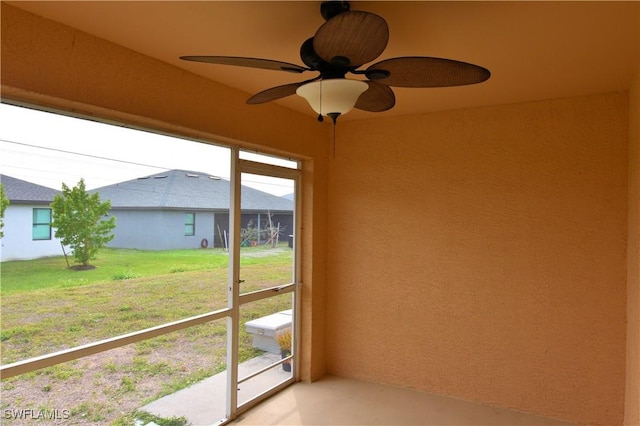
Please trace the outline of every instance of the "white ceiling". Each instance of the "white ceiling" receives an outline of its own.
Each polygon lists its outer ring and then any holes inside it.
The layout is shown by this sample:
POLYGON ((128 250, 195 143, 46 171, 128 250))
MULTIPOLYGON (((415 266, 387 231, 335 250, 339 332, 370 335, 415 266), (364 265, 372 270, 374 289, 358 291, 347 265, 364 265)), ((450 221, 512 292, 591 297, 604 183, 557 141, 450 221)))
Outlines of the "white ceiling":
MULTIPOLYGON (((394 88, 397 100, 395 108, 381 114, 353 110, 343 120, 426 112, 627 90, 637 70, 639 53, 640 2, 566 2, 487 2, 351 1, 351 9, 376 13, 388 20, 390 37, 386 51, 375 61, 398 56, 429 56, 449 58, 481 65, 492 72, 491 80, 477 85, 448 88, 424 89, 394 88)), ((275 71, 185 62, 177 58, 182 55, 222 55, 267 58, 303 65, 299 57, 300 44, 313 34, 324 21, 320 14, 320 1, 230 1, 72 1, 7 1, 12 5, 92 34, 157 59, 246 92, 247 96, 271 87, 312 78, 316 73, 298 75, 275 71)), ((295 95, 276 102, 310 115, 315 115, 305 101, 295 95)))

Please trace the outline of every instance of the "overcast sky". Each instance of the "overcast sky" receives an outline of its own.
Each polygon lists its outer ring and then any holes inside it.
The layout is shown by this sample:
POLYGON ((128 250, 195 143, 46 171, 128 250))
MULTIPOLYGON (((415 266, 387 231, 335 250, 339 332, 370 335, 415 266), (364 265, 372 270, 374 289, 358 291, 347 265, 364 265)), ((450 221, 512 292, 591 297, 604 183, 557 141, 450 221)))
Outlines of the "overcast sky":
MULTIPOLYGON (((82 177, 88 189, 91 189, 172 169, 184 169, 229 179, 230 173, 228 149, 147 132, 44 112, 2 103, 0 107, 0 173, 59 190, 63 182, 70 187, 75 186, 82 177)), ((255 182, 242 182, 277 195, 292 193, 292 187, 283 186, 280 181, 273 181, 269 186, 259 185, 255 182)))

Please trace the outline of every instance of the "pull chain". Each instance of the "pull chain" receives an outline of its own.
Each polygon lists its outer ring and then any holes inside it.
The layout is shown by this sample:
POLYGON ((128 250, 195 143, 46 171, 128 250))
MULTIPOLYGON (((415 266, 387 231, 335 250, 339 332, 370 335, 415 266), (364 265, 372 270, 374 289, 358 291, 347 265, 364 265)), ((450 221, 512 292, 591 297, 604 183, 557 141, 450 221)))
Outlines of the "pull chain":
POLYGON ((323 123, 324 119, 322 115, 322 80, 320 80, 320 82, 319 89, 320 87, 319 100, 320 100, 319 107, 320 111, 318 117, 318 121, 323 123))
POLYGON ((336 124, 337 118, 342 114, 338 113, 328 113, 327 115, 332 119, 333 123, 333 156, 335 159, 336 149, 336 124))
POLYGON ((334 119, 333 124, 333 157, 335 160, 336 152, 336 122, 334 119))

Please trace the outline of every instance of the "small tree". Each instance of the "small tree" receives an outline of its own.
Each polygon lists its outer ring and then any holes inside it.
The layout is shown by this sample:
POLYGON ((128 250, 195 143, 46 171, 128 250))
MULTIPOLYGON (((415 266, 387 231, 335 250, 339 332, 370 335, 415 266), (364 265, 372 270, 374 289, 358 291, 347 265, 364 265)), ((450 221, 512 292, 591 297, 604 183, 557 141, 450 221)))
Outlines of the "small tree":
POLYGON ((9 201, 6 197, 4 187, 0 182, 0 238, 4 237, 3 236, 4 217, 5 211, 8 205, 9 205, 9 201))
POLYGON ((284 231, 286 227, 279 224, 275 225, 271 217, 273 216, 268 210, 267 215, 268 220, 265 224, 263 230, 263 234, 266 235, 266 241, 265 245, 271 245, 271 248, 276 248, 278 244, 280 236, 284 231))
POLYGON ((84 181, 82 178, 76 187, 71 189, 63 182, 62 193, 55 196, 51 205, 53 213, 52 227, 55 228, 55 236, 61 239, 62 244, 72 247, 74 259, 86 268, 90 259, 94 259, 97 252, 115 237, 111 232, 115 227, 115 217, 104 219, 111 207, 110 201, 100 202, 99 193, 89 194, 86 190, 84 181))

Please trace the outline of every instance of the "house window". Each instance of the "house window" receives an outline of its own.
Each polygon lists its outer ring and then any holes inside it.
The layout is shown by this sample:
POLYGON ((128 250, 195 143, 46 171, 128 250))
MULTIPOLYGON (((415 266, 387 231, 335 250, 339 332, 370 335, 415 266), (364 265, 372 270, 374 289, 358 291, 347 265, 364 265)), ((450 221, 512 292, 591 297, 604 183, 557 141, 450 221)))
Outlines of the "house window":
POLYGON ((185 236, 194 236, 195 234, 195 213, 185 213, 184 220, 184 228, 185 236))
POLYGON ((33 208, 33 221, 32 240, 51 240, 51 209, 47 208, 33 208))

